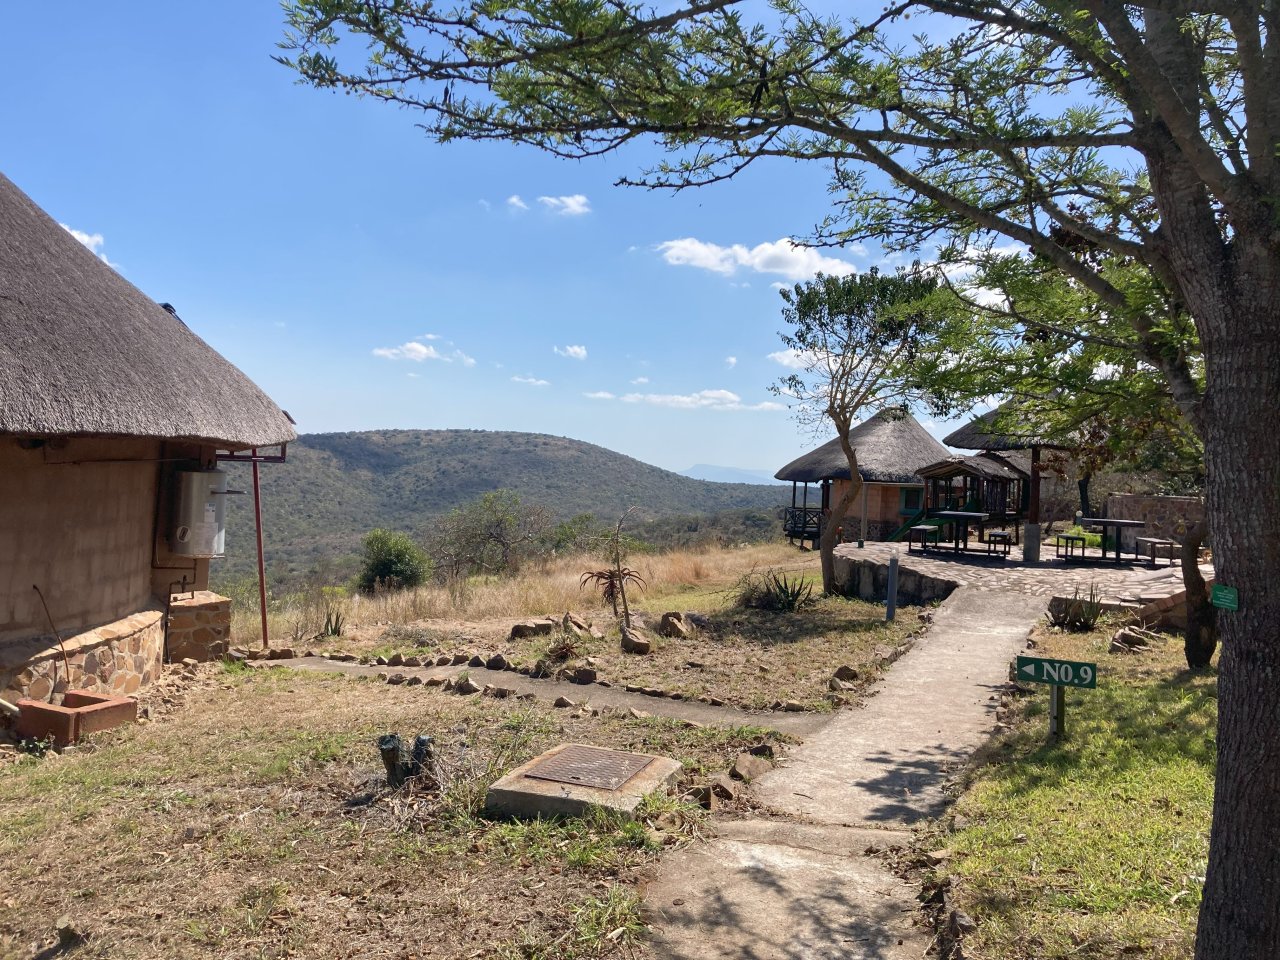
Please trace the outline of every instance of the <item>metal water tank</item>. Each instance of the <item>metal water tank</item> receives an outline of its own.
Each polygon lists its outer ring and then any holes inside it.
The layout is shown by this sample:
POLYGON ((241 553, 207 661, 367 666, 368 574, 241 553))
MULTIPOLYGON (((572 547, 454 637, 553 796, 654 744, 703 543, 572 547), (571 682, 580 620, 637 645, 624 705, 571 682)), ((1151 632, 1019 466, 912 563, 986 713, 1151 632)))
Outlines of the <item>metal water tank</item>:
POLYGON ((169 539, 171 552, 180 556, 199 558, 223 557, 225 549, 225 522, 227 491, 225 470, 203 470, 199 471, 178 471, 175 475, 177 483, 176 511, 169 539))

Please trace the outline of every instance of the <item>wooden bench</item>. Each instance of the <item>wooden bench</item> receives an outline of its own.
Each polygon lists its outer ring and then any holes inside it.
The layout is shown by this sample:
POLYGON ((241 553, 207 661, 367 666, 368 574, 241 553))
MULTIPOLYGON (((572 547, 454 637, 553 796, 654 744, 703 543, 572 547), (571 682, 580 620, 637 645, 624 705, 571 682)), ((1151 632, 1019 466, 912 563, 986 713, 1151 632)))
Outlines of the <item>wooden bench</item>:
POLYGON ((1059 534, 1056 538, 1055 546, 1056 550, 1056 556, 1061 559, 1069 560, 1075 557, 1083 558, 1087 540, 1083 535, 1059 534))
POLYGON ((910 528, 908 538, 908 552, 912 552, 913 545, 919 543, 922 551, 926 551, 931 538, 934 545, 938 544, 939 529, 936 525, 922 524, 910 528))
POLYGON ((1008 557, 1010 553, 1012 536, 1008 530, 986 532, 987 556, 997 555, 1004 557, 1008 557))
POLYGON ((1172 567, 1180 549, 1180 545, 1175 541, 1169 539, 1157 537, 1136 537, 1135 542, 1135 554, 1145 553, 1151 566, 1156 566, 1157 553, 1163 552, 1164 556, 1170 561, 1172 567))

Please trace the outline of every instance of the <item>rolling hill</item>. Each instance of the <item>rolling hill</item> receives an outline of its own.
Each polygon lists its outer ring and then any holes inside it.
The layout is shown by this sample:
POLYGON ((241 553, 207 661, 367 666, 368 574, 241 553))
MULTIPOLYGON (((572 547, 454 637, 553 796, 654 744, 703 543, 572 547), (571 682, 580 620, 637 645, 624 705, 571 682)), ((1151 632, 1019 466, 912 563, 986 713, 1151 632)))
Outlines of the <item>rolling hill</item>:
MULTIPOLYGON (((527 502, 544 505, 559 520, 586 513, 610 521, 632 506, 637 520, 745 509, 769 510, 785 502, 784 489, 774 485, 706 482, 667 471, 593 444, 541 434, 464 430, 390 430, 302 435, 288 450, 288 463, 261 467, 264 526, 269 564, 296 574, 325 558, 338 559, 358 552, 361 536, 374 527, 404 530, 417 535, 429 530, 431 519, 499 487, 514 490, 527 502)), ((254 569, 253 507, 247 498, 235 498, 228 517, 228 556, 214 565, 214 577, 238 576, 254 569)), ((233 488, 250 490, 251 482, 247 465, 227 464, 233 488)))

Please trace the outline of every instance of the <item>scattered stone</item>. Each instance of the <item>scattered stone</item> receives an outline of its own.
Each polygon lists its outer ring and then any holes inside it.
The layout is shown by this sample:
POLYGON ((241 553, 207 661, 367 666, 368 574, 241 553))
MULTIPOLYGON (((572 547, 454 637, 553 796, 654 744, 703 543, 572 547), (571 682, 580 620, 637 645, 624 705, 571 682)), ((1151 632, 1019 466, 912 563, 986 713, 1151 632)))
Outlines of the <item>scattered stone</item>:
POLYGON ((955 908, 951 913, 948 922, 949 928, 953 936, 960 936, 977 930, 977 924, 968 914, 963 911, 955 908))
POLYGON ((404 657, 403 664, 406 667, 417 668, 423 666, 423 659, 417 656, 404 657))
POLYGON ((954 855, 952 851, 947 849, 937 849, 939 850, 930 851, 924 854, 924 857, 930 866, 937 866, 953 858, 954 855))
POLYGON ((464 653, 456 653, 450 659, 450 665, 462 665, 467 664, 470 658, 464 653))
POLYGON ((482 692, 482 687, 469 677, 459 681, 455 684, 454 688, 459 694, 468 695, 482 692))
POLYGON ((510 640, 525 639, 531 637, 551 635, 560 624, 557 620, 549 619, 527 621, 513 624, 509 636, 510 640))
POLYGON ((631 693, 637 693, 641 692, 645 689, 640 686, 632 684, 624 684, 624 691, 631 693))
POLYGON ((685 611, 682 616, 687 625, 691 625, 697 629, 704 630, 711 626, 711 621, 709 617, 695 612, 685 611))
POLYGON ((565 615, 565 620, 581 631, 589 631, 592 625, 590 621, 588 621, 580 615, 572 611, 568 611, 565 615))
POLYGON ((530 672, 530 676, 536 678, 546 678, 550 676, 552 672, 550 663, 545 659, 538 659, 530 672))
POLYGON ((690 729, 704 729, 705 725, 696 721, 686 719, 679 722, 684 727, 690 729))
POLYGON ((486 661, 478 655, 474 655, 467 660, 467 665, 471 667, 483 667, 486 665, 486 661))
POLYGON ((393 685, 397 685, 405 683, 406 679, 405 675, 402 673, 395 673, 387 678, 386 682, 393 685))
POLYGON ((686 667, 690 669, 696 669, 698 670, 705 669, 705 663, 698 661, 687 661, 686 667))
POLYGON ((646 637, 636 628, 628 628, 624 626, 621 630, 621 647, 624 652, 642 655, 650 653, 652 649, 652 641, 646 637))
POLYGON ((501 653, 497 653, 486 660, 483 665, 489 670, 500 671, 507 669, 508 665, 508 661, 501 653))
POLYGON ((482 691, 482 695, 491 697, 497 699, 505 699, 515 694, 515 690, 490 684, 485 686, 482 691))
POLYGON ((585 685, 597 682, 597 671, 592 667, 579 667, 572 671, 570 678, 572 682, 585 685))
POLYGON ((749 782, 767 772, 772 768, 772 764, 767 759, 748 753, 740 753, 730 770, 730 776, 736 779, 749 782))
POLYGON ((568 698, 563 696, 558 696, 553 702, 553 706, 559 708, 571 708, 576 706, 576 703, 568 698))
POLYGON ((381 682, 385 683, 389 681, 390 675, 385 672, 378 672, 376 675, 376 679, 381 682))
POLYGON ((671 692, 667 694, 668 698, 672 700, 679 701, 684 700, 685 698, 684 694, 679 692, 671 692))
POLYGON ((447 678, 440 676, 431 676, 425 679, 425 686, 432 687, 443 686, 447 683, 447 678))
POLYGON ((716 794, 711 785, 695 785, 681 798, 688 802, 695 803, 712 812, 716 811, 720 805, 720 797, 716 794))
POLYGON ((771 760, 775 758, 776 752, 773 746, 766 742, 761 742, 750 747, 747 752, 754 756, 761 757, 771 760))
POLYGON ((646 696, 658 698, 665 696, 664 691, 656 688, 643 688, 641 692, 646 696))
POLYGON ((724 774, 721 774, 712 780, 709 786, 714 795, 723 800, 730 801, 736 799, 739 793, 739 788, 737 783, 730 777, 724 774))
POLYGON ((307 657, 316 657, 320 655, 314 650, 312 649, 307 649, 302 656, 307 657))
POLYGON ((604 633, 593 625, 589 627, 588 633, 592 638, 597 640, 604 639, 604 633))
POLYGON ((596 684, 602 687, 611 687, 612 683, 606 679, 597 679, 596 684))
POLYGON ((517 696, 517 699, 523 701, 533 701, 537 699, 535 694, 531 693, 522 693, 517 696))
POLYGON ((673 611, 662 614, 657 630, 660 636, 678 639, 687 639, 690 634, 689 630, 684 621, 683 615, 679 612, 673 611))
POLYGON ((804 712, 807 708, 802 704, 795 701, 788 700, 783 702, 781 705, 781 709, 785 712, 804 712))
POLYGON ((828 685, 830 690, 834 692, 842 692, 855 689, 855 685, 837 677, 833 676, 829 681, 828 685))
POLYGON ((191 670, 197 669, 200 662, 192 658, 184 658, 181 662, 182 666, 191 670))
POLYGON ((405 659, 403 653, 397 651, 388 658, 386 662, 388 666, 396 667, 405 665, 405 659))
POLYGON ((860 676, 858 670, 848 665, 841 665, 833 674, 834 678, 844 682, 849 682, 857 680, 860 676))
POLYGON ((376 656, 373 661, 374 664, 380 666, 385 666, 389 665, 388 659, 382 656, 376 656))
POLYGON ((422 685, 424 682, 423 678, 419 676, 410 676, 405 681, 405 686, 415 686, 422 685))
POLYGON ((650 713, 634 708, 629 708, 628 712, 628 716, 634 719, 646 719, 652 716, 650 713))
POLYGON ((725 706, 726 702, 722 699, 710 695, 707 700, 710 705, 718 707, 725 706))

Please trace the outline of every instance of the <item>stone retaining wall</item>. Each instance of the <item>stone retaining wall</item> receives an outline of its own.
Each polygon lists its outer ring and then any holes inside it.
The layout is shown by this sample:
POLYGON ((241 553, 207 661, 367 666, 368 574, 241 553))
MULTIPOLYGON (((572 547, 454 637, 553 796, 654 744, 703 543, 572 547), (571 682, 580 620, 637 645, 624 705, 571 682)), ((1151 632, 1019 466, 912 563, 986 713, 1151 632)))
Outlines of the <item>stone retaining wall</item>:
POLYGON ((1145 521, 1146 529, 1136 533, 1132 530, 1122 531, 1122 539, 1126 549, 1131 549, 1136 536, 1160 537, 1181 542, 1188 527, 1205 517, 1205 505, 1202 498, 1192 497, 1145 495, 1115 493, 1108 497, 1106 509, 1108 518, 1145 521))
POLYGON ((209 591, 196 591, 192 596, 171 600, 168 633, 168 658, 173 663, 189 658, 202 662, 219 659, 227 653, 230 647, 231 620, 230 599, 209 591))
MULTIPOLYGON (((837 586, 844 595, 874 602, 884 602, 887 596, 888 566, 883 560, 858 558, 837 554, 835 558, 835 577, 837 586)), ((907 568, 900 563, 898 581, 898 603, 906 605, 923 605, 944 599, 958 587, 955 581, 923 574, 907 568)))
POLYGON ((39 637, 24 642, 5 645, 0 654, 0 697, 12 703, 23 698, 48 701, 52 692, 54 702, 60 702, 63 693, 70 688, 118 696, 132 695, 159 676, 162 668, 164 648, 164 615, 161 609, 148 609, 65 639, 61 646, 53 637, 39 637), (63 659, 64 647, 70 676, 63 659))

